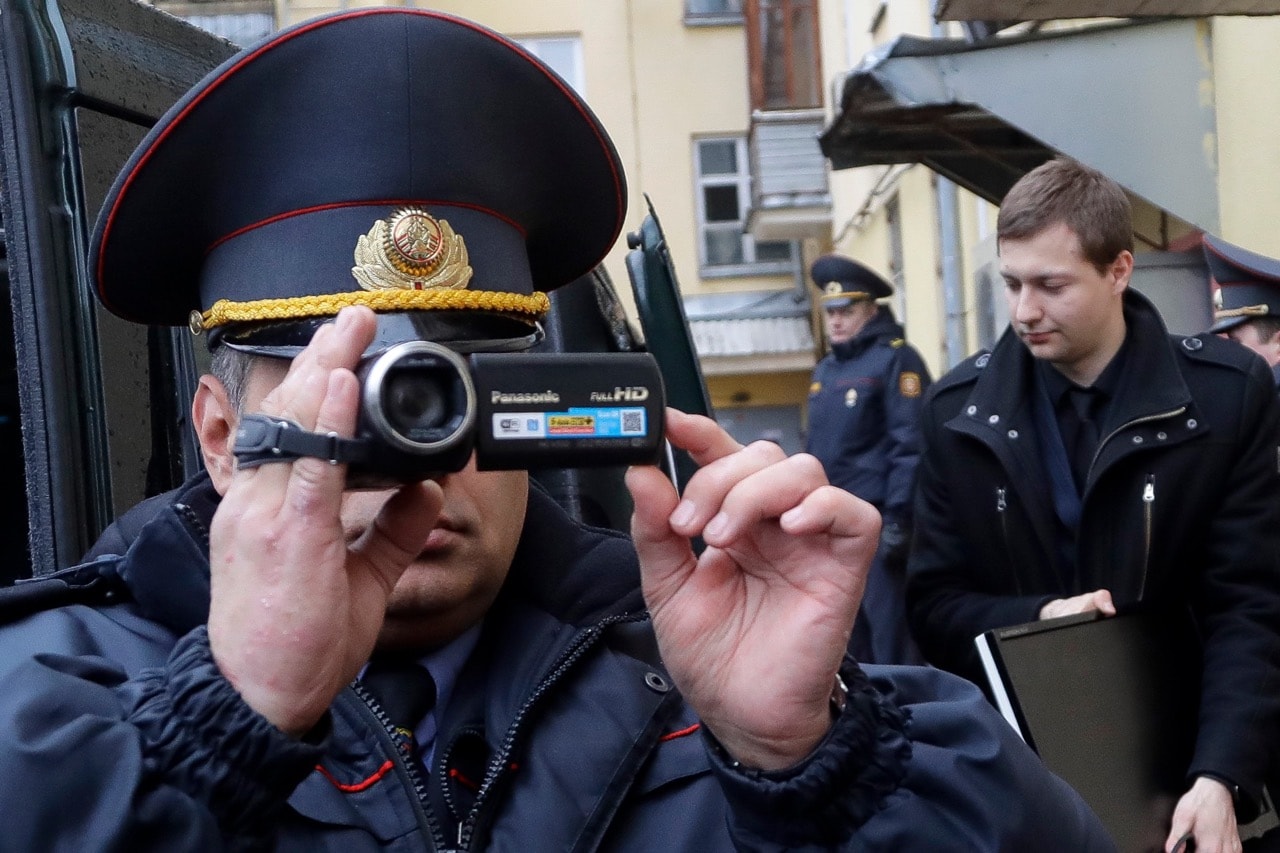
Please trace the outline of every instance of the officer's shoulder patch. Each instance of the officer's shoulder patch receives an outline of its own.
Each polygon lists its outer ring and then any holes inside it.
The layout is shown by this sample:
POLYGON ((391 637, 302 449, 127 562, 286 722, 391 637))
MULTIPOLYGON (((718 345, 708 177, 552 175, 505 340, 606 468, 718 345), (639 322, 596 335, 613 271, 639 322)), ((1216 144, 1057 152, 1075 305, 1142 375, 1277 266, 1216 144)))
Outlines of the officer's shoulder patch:
POLYGON ((901 395, 906 398, 915 398, 920 396, 922 392, 922 384, 920 375, 913 371, 904 371, 899 376, 899 391, 901 395))
POLYGON ((898 348, 902 347, 905 343, 905 339, 900 337, 899 338, 895 338, 890 341, 890 346, 894 348, 898 348))

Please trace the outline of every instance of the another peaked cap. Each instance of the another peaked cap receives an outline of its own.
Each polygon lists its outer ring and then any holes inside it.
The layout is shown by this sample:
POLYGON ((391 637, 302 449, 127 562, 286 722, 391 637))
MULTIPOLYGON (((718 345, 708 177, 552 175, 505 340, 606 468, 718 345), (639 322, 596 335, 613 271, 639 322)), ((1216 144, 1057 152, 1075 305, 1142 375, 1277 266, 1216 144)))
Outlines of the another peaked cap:
POLYGON ((810 276, 821 292, 820 298, 823 306, 833 308, 846 306, 855 301, 874 300, 890 296, 893 292, 892 286, 880 275, 864 265, 842 255, 828 254, 817 258, 810 267, 810 276))
POLYGON ((605 257, 621 230, 626 207, 625 179, 616 151, 603 127, 582 100, 550 69, 505 37, 465 20, 426 10, 375 8, 328 15, 285 29, 223 63, 169 110, 136 149, 109 192, 91 238, 90 267, 100 299, 108 310, 131 321, 183 326, 193 310, 207 311, 217 300, 243 302, 361 291, 352 271, 356 240, 409 204, 422 208, 464 238, 471 268, 468 290, 521 294, 552 290, 589 272, 605 257))
POLYGON ((1215 296, 1215 318, 1210 331, 1217 333, 1226 331, 1250 320, 1261 317, 1280 317, 1280 261, 1248 250, 1206 233, 1203 239, 1204 256, 1211 275, 1218 286, 1215 296))

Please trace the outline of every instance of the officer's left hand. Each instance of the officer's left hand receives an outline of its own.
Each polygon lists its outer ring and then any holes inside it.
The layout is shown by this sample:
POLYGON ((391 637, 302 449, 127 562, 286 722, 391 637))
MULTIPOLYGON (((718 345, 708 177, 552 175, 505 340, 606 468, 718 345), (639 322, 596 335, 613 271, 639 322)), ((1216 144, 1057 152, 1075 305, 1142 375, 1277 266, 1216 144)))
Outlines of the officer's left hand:
POLYGON ((1172 851, 1180 838, 1189 832, 1194 836, 1196 853, 1238 853, 1242 848, 1237 825, 1232 794, 1225 785, 1215 779, 1199 776, 1188 792, 1181 797, 1173 814, 1170 833, 1165 844, 1165 851, 1172 851))
POLYGON ((878 543, 879 515, 871 505, 828 483, 820 463, 807 453, 788 457, 775 443, 757 442, 744 448, 712 420, 668 410, 668 439, 701 466, 679 499, 670 480, 655 467, 632 468, 626 478, 636 506, 631 528, 641 562, 643 587, 665 663, 680 689, 721 744, 743 765, 769 770, 792 766, 810 753, 832 725, 830 697, 865 585, 866 573, 878 543), (695 557, 689 538, 700 535, 707 546, 695 557))

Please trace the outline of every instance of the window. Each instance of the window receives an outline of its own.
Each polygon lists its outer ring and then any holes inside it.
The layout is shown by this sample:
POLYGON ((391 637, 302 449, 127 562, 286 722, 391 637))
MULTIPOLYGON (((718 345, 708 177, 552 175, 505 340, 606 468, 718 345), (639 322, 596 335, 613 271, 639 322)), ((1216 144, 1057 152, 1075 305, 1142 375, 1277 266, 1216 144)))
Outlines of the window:
POLYGON ((242 47, 250 45, 271 34, 275 29, 274 17, 268 13, 247 13, 241 14, 190 15, 183 16, 190 23, 242 47))
POLYGON ((695 168, 697 184, 697 211, 699 226, 699 257, 703 276, 769 275, 792 272, 796 255, 793 243, 786 241, 756 241, 745 232, 744 221, 750 202, 750 181, 745 137, 736 136, 695 140, 695 168))
POLYGON ((515 40, 531 53, 549 66, 570 85, 581 98, 586 98, 581 39, 575 36, 520 38, 515 40))
POLYGON ((746 18, 750 76, 751 103, 752 109, 771 110, 806 109, 822 106, 821 75, 816 0, 748 0, 746 18))
POLYGON ((738 24, 742 23, 742 0, 685 0, 685 24, 690 25, 707 25, 738 24))

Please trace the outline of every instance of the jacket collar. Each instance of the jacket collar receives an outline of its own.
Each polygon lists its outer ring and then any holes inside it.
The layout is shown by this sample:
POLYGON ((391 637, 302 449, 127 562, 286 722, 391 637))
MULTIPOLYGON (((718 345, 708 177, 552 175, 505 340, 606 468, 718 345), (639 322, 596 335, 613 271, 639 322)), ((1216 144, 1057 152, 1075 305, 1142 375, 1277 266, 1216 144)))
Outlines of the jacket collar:
POLYGON ((889 340, 903 337, 903 327, 895 320, 890 310, 884 306, 879 306, 876 312, 856 335, 847 341, 832 345, 831 350, 837 359, 846 360, 859 354, 880 340, 889 340))
MULTIPOLYGON (((637 557, 626 536, 576 524, 544 490, 531 481, 525 522, 510 572, 499 597, 516 596, 570 624, 586 625, 612 614, 635 612, 643 609, 637 557)), ((152 500, 128 516, 129 524, 116 524, 107 532, 128 547, 117 568, 143 616, 159 623, 181 636, 207 620, 210 596, 210 574, 208 558, 208 529, 220 499, 206 473, 200 473, 161 500, 152 500)))
MULTIPOLYGON (((1104 428, 1106 433, 1125 423, 1173 411, 1191 404, 1191 395, 1178 367, 1167 329, 1154 306, 1147 298, 1130 287, 1122 297, 1129 348, 1126 366, 1104 428)), ((975 405, 978 411, 998 417, 1000 421, 1018 421, 1030 416, 1028 402, 1034 389, 1034 359, 1010 326, 985 361, 981 356, 975 364, 981 369, 965 409, 975 405)))

